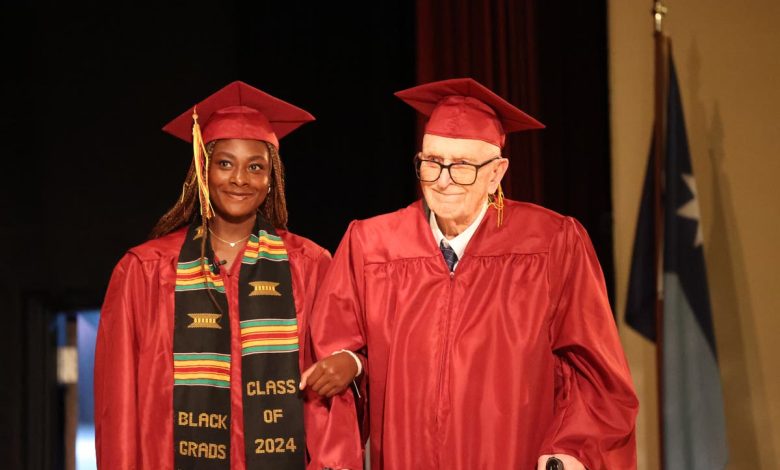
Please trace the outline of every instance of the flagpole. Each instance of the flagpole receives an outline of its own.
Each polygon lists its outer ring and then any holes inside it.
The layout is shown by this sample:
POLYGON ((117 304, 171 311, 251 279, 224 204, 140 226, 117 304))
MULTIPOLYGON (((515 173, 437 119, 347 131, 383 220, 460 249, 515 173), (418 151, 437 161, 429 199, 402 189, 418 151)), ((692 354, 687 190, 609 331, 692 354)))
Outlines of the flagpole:
POLYGON ((668 64, 668 54, 669 42, 667 37, 663 32, 663 21, 667 9, 661 0, 653 0, 652 12, 654 23, 655 63, 654 90, 655 90, 653 147, 654 151, 653 185, 654 227, 654 252, 656 292, 655 314, 656 322, 656 349, 658 396, 658 410, 660 469, 665 469, 664 418, 663 336, 664 292, 663 276, 664 272, 664 224, 665 220, 663 195, 666 145, 668 79, 669 75, 668 64))

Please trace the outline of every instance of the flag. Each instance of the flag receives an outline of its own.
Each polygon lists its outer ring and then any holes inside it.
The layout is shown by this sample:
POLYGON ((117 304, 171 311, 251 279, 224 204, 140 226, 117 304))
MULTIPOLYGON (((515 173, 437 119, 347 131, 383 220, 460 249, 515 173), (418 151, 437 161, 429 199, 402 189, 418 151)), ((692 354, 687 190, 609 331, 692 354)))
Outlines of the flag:
MULTIPOLYGON (((705 267, 702 231, 697 191, 692 169, 678 84, 674 65, 670 54, 664 180, 662 199, 664 219, 663 262, 663 312, 661 364, 664 465, 665 470, 724 469, 727 461, 727 448, 722 393, 705 267)), ((655 228, 653 205, 653 177, 654 153, 651 149, 643 191, 632 259, 626 314, 627 323, 648 339, 656 341, 655 298, 655 265, 653 257, 655 228)))

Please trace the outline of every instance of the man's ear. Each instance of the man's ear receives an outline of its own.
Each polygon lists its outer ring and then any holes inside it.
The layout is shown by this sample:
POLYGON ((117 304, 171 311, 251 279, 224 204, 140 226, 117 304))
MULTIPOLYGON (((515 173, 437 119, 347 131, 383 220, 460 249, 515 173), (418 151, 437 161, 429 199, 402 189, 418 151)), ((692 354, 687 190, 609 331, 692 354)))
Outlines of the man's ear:
POLYGON ((491 194, 495 193, 501 181, 508 169, 509 164, 509 160, 505 158, 502 158, 497 161, 490 173, 490 178, 488 186, 488 193, 491 194))

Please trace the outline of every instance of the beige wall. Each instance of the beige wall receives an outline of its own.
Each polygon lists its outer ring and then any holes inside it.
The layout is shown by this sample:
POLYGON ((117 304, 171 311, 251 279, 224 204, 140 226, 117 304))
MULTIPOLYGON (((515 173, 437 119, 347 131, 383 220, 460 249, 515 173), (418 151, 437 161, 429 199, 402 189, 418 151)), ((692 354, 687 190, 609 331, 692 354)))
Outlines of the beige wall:
MULTIPOLYGON (((780 0, 690 0, 686 2, 667 0, 666 31, 672 39, 702 215, 710 290, 725 399, 731 469, 780 469, 780 259, 780 0)), ((651 134, 653 83, 653 44, 650 0, 610 0, 609 13, 611 105, 616 257, 619 315, 624 315, 627 279, 641 187, 651 134)), ((655 347, 621 324, 621 333, 642 406, 638 422, 639 469, 658 469, 655 347)))

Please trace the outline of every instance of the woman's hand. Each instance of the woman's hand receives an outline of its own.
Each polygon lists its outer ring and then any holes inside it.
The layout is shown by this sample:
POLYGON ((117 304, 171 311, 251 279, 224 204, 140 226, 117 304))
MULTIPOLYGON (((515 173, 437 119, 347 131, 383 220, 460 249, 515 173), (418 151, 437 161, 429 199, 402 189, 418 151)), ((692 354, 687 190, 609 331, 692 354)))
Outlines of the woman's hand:
POLYGON ((331 397, 345 390, 358 373, 358 368, 354 358, 345 352, 340 352, 323 359, 314 364, 302 373, 300 387, 301 391, 308 386, 314 391, 322 396, 331 397))

